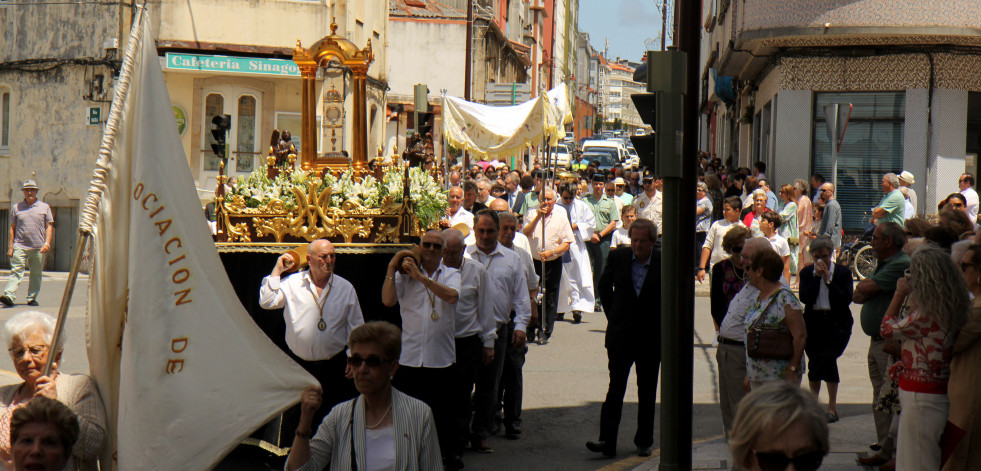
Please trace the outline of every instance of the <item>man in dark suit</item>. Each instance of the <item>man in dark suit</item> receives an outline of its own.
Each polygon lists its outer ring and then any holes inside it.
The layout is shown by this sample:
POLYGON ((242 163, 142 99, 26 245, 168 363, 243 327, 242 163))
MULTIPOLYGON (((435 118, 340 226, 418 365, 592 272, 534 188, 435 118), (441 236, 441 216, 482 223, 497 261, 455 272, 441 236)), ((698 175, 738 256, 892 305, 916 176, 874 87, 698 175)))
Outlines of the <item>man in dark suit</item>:
POLYGON ((634 440, 639 456, 650 456, 652 452, 657 381, 660 362, 660 303, 661 287, 660 250, 656 246, 658 229, 652 221, 638 218, 628 230, 632 245, 611 251, 599 282, 600 297, 608 322, 605 344, 608 354, 610 377, 609 390, 601 411, 600 436, 598 441, 589 441, 586 445, 589 450, 611 457, 616 455, 617 433, 621 417, 624 396, 631 365, 636 365, 639 401, 637 430, 634 440))

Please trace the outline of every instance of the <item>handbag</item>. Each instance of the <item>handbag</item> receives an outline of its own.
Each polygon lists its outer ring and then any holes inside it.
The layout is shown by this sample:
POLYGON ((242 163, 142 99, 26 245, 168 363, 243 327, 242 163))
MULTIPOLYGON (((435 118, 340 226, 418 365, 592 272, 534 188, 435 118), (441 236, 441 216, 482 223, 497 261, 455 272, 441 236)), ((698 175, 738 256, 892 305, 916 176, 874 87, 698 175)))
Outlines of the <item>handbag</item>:
POLYGON ((761 312, 757 319, 748 329, 746 340, 747 353, 750 358, 759 359, 789 360, 793 355, 793 337, 789 329, 782 325, 778 327, 762 327, 761 323, 776 297, 784 289, 782 289, 770 297, 766 306, 761 312))

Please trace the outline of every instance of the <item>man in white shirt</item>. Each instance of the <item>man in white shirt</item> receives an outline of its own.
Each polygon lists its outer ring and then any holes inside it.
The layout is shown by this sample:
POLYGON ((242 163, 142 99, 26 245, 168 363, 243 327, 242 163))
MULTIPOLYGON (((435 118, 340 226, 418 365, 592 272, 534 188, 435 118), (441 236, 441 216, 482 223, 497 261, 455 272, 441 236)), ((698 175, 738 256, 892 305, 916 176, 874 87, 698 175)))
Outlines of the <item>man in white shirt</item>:
POLYGON ((446 217, 440 220, 440 226, 444 228, 454 227, 458 224, 462 223, 466 225, 471 232, 473 228, 474 215, 462 207, 463 201, 463 189, 460 187, 453 187, 448 191, 447 200, 448 204, 446 217))
POLYGON ((479 372, 474 398, 475 417, 473 422, 471 439, 473 449, 482 452, 492 451, 487 441, 494 428, 494 413, 498 406, 499 387, 507 350, 509 345, 520 348, 525 346, 527 325, 531 316, 530 300, 521 258, 513 251, 498 243, 500 224, 498 212, 489 209, 478 213, 476 227, 476 245, 467 247, 466 254, 468 264, 478 264, 486 268, 488 281, 485 295, 489 299, 496 330, 496 334, 490 362, 486 362, 479 372), (508 326, 512 321, 513 325, 509 336, 508 326))
POLYGON ((466 437, 470 435, 471 411, 471 397, 481 366, 495 359, 495 345, 498 333, 489 290, 489 280, 484 265, 464 258, 464 254, 468 247, 463 241, 463 235, 459 230, 450 228, 443 231, 444 244, 442 253, 444 266, 459 270, 461 277, 461 289, 455 308, 456 331, 455 336, 456 362, 454 366, 458 387, 454 389, 453 398, 458 437, 466 437))
POLYGON ((282 309, 286 327, 285 342, 301 365, 319 381, 324 392, 322 405, 313 419, 321 421, 334 405, 354 397, 356 392, 351 381, 345 378, 347 355, 345 348, 350 331, 364 322, 357 294, 349 281, 335 274, 336 252, 331 242, 321 239, 308 244, 306 259, 309 269, 284 278, 282 274, 300 262, 287 253, 279 257, 271 273, 262 280, 259 303, 264 310, 282 309))
POLYGON ((555 204, 556 194, 554 190, 546 188, 542 193, 543 198, 537 210, 527 213, 522 231, 529 239, 535 264, 536 272, 545 279, 543 305, 541 311, 544 329, 537 341, 542 345, 547 344, 553 330, 556 317, 559 286, 561 279, 563 254, 569 250, 574 237, 569 222, 569 218, 564 209, 555 204))
POLYGON ((913 209, 913 217, 915 217, 918 210, 918 201, 917 194, 912 187, 915 182, 915 177, 911 172, 904 170, 899 176, 899 181, 901 186, 907 189, 908 200, 913 209))
POLYGON ((979 208, 979 196, 974 187, 976 181, 972 173, 963 173, 959 179, 959 183, 960 193, 965 197, 967 204, 967 212, 972 224, 977 224, 977 219, 979 208))
MULTIPOLYGON (((520 433, 523 387, 523 367, 528 349, 527 345, 514 336, 520 326, 516 312, 512 311, 512 317, 507 326, 508 345, 506 351, 505 360, 500 382, 500 390, 497 396, 502 398, 503 406, 503 422, 507 439, 517 439, 520 433)), ((517 243, 519 236, 527 243, 527 238, 518 230, 519 226, 518 219, 512 214, 505 212, 499 212, 500 226, 498 240, 501 245, 513 251, 519 256, 524 274, 531 316, 526 325, 526 329, 533 328, 538 322, 537 304, 533 301, 537 298, 539 277, 535 272, 532 256, 529 249, 520 247, 517 243)))
POLYGON ((663 234, 662 219, 663 200, 661 191, 658 187, 662 184, 663 180, 650 175, 645 175, 643 179, 643 192, 636 196, 633 200, 633 205, 638 209, 638 218, 648 219, 654 222, 659 232, 659 236, 663 234))
POLYGON ((490 191, 492 184, 490 180, 486 178, 483 178, 477 181, 478 202, 480 202, 486 206, 489 205, 492 200, 496 198, 490 194, 490 191))
POLYGON ((396 254, 389 264, 382 290, 382 301, 385 306, 392 307, 399 303, 402 322, 402 349, 399 361, 400 367, 395 385, 399 390, 424 402, 432 409, 444 462, 456 470, 461 445, 453 419, 451 387, 454 383, 453 365, 455 361, 455 308, 461 288, 461 277, 459 271, 441 264, 443 237, 440 231, 431 230, 424 235, 421 242, 421 264, 416 262, 412 251, 404 250, 396 254))

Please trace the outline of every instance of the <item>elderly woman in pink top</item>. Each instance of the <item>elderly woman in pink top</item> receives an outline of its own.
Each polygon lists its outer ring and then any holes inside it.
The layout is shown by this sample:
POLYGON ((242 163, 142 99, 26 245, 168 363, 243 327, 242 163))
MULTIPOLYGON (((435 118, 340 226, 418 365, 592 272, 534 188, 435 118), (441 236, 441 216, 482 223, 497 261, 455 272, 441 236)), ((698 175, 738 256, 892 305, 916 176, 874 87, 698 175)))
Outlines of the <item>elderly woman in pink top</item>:
POLYGON ((947 252, 931 246, 923 246, 913 254, 906 278, 898 281, 894 297, 882 321, 879 334, 884 338, 902 340, 902 359, 890 368, 890 376, 898 382, 902 413, 900 417, 896 463, 897 469, 923 470, 940 468, 941 460, 940 440, 947 420, 949 405, 947 387, 950 374, 950 361, 957 334, 966 321, 970 307, 967 284, 947 252), (903 317, 907 304, 909 314, 903 317))
POLYGON ((810 233, 813 220, 813 208, 811 200, 807 193, 807 183, 802 179, 798 179, 793 182, 793 186, 797 203, 797 219, 799 238, 798 260, 797 265, 798 270, 801 270, 806 264, 811 262, 808 249, 809 244, 812 239, 808 234, 810 233))

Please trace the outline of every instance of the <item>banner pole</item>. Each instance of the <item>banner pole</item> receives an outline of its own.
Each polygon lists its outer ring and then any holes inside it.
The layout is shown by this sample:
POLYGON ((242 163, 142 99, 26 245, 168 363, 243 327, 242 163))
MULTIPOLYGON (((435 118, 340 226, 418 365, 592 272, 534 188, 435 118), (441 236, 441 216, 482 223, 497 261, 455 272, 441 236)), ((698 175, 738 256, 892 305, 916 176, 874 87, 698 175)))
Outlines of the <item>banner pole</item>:
MULTIPOLYGON (((90 240, 98 211, 98 205, 105 187, 105 181, 110 169, 112 154, 124 102, 128 91, 130 78, 133 72, 135 57, 142 39, 142 24, 146 15, 145 1, 138 7, 137 20, 131 28, 129 41, 127 45, 116 92, 112 101, 95 168, 86 199, 81 212, 79 224, 79 238, 73 255, 72 264, 66 284, 51 342, 52 349, 59 345, 63 332, 68 310, 73 294, 79 270, 87 245, 90 240)), ((49 355, 42 374, 47 377, 51 372, 56 354, 49 355)))

